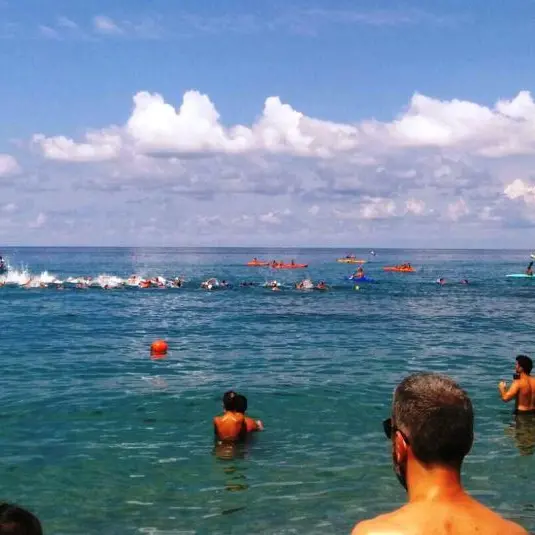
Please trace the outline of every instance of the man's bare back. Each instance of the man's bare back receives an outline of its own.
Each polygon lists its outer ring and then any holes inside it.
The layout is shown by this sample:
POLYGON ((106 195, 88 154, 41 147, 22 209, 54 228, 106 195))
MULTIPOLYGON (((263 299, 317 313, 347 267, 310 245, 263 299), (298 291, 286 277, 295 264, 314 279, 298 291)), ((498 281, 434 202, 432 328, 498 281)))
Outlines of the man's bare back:
POLYGON ((499 382, 499 389, 501 397, 504 402, 508 402, 515 399, 515 412, 522 413, 535 412, 535 377, 531 377, 530 373, 533 367, 532 359, 525 355, 518 355, 516 359, 515 368, 515 378, 510 387, 508 389, 505 381, 499 382))
POLYGON ((518 403, 517 410, 520 411, 531 411, 535 410, 535 378, 528 376, 523 375, 518 381, 519 385, 518 403))
POLYGON ((523 375, 518 379, 514 380, 509 389, 506 389, 506 385, 503 381, 500 386, 503 401, 509 401, 515 398, 515 407, 517 412, 528 412, 535 411, 535 378, 528 375, 523 375))
POLYGON ((527 531, 519 525, 504 519, 479 503, 467 495, 453 501, 449 500, 439 501, 422 501, 408 504, 395 511, 358 524, 353 531, 351 535, 528 535, 527 531))

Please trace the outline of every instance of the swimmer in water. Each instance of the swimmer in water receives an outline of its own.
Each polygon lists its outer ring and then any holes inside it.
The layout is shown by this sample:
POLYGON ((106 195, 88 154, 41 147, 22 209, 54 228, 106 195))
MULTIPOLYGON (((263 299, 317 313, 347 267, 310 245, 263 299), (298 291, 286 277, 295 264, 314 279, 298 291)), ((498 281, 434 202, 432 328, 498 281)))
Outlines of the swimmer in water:
POLYGON ((215 437, 219 441, 225 443, 230 443, 242 441, 246 438, 247 428, 245 417, 243 413, 238 412, 237 393, 233 391, 227 391, 223 396, 223 402, 224 414, 221 416, 216 416, 213 420, 215 437))
POLYGON ((319 290, 327 290, 328 288, 325 282, 324 281, 320 281, 316 286, 316 289, 319 290))
POLYGON ((237 412, 244 415, 246 425, 247 433, 265 430, 263 424, 261 420, 255 420, 249 417, 245 414, 247 410, 248 405, 247 398, 241 394, 237 394, 235 407, 237 412))
POLYGON ((437 279, 436 283, 442 286, 446 283, 446 280, 444 278, 440 278, 438 279, 437 279))
POLYGON ((470 282, 466 279, 462 279, 460 282, 462 283, 460 284, 468 285, 469 283, 470 282))

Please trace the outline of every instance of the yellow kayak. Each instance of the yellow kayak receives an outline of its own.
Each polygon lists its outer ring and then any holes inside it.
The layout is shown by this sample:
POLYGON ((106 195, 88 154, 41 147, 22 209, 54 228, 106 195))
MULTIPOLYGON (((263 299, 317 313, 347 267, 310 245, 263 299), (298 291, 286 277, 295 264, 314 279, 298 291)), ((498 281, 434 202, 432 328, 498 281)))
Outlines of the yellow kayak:
POLYGON ((341 263, 350 264, 363 264, 367 262, 366 260, 353 258, 339 258, 338 257, 337 262, 341 263))

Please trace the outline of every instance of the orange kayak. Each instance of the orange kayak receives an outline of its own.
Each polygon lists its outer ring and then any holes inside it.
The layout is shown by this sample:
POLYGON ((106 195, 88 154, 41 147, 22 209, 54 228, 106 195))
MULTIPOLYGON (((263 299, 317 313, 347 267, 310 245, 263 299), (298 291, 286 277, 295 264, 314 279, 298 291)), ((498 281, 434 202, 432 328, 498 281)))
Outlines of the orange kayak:
POLYGON ((414 268, 410 267, 388 266, 390 267, 384 267, 383 269, 384 271, 395 272, 414 272, 415 270, 414 268))
POLYGON ((262 261, 258 260, 256 261, 252 260, 254 261, 250 261, 245 265, 252 267, 266 267, 270 265, 270 263, 266 261, 262 261))

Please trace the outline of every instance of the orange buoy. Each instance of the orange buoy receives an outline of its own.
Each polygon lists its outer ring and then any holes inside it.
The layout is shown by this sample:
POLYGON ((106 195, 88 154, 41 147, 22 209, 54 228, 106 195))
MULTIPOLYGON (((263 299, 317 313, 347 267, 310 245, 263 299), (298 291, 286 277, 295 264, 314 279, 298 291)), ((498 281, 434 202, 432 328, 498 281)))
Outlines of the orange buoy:
POLYGON ((155 340, 151 345, 151 355, 158 357, 160 357, 166 355, 168 350, 168 343, 163 340, 155 340))

